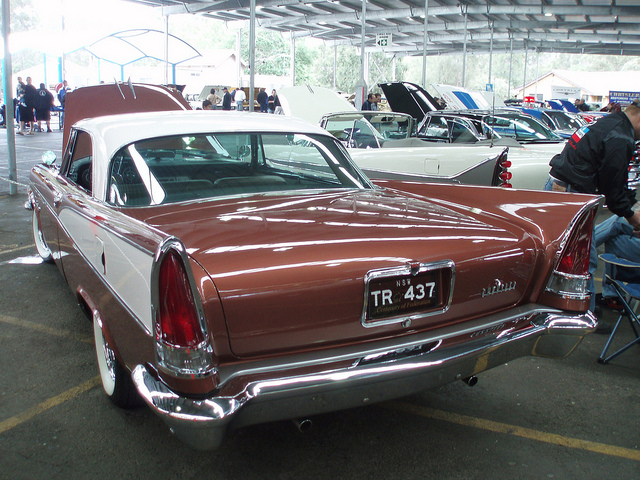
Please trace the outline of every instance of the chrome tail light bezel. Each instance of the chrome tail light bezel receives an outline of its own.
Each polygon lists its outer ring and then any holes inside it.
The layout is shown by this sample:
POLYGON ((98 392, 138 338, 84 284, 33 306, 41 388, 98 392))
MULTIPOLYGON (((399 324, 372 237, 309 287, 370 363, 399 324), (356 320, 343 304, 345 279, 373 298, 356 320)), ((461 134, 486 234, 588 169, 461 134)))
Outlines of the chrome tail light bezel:
POLYGON ((513 175, 509 170, 512 164, 510 160, 508 160, 508 153, 509 149, 507 146, 499 156, 496 162, 493 178, 492 185, 501 187, 506 188, 512 188, 511 180, 513 175))
POLYGON ((155 254, 151 272, 151 304, 153 324, 153 334, 155 341, 156 360, 158 369, 179 378, 203 378, 216 372, 217 360, 212 347, 213 343, 206 321, 201 298, 198 292, 185 247, 180 240, 174 237, 169 237, 159 246, 155 254), (171 251, 177 254, 182 263, 182 267, 187 276, 190 292, 193 298, 198 325, 202 333, 203 340, 198 345, 179 346, 164 342, 161 335, 160 316, 161 303, 160 292, 160 272, 163 261, 171 251))
POLYGON ((589 300, 592 293, 588 289, 590 277, 588 262, 586 272, 577 274, 564 272, 559 270, 562 259, 567 255, 567 251, 573 242, 577 242, 580 234, 580 229, 589 228, 589 243, 587 251, 590 255, 591 247, 591 242, 593 242, 593 231, 598 205, 598 198, 584 206, 574 218, 562 238, 553 261, 553 269, 545 288, 545 292, 557 295, 565 299, 583 301, 589 300))

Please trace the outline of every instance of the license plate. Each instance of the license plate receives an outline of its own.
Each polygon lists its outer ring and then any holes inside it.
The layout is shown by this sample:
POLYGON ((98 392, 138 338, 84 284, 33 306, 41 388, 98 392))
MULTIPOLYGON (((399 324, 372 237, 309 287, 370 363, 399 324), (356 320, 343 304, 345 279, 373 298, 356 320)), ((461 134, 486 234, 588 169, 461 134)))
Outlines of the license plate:
POLYGON ((443 310, 449 302, 451 290, 452 272, 452 262, 447 262, 444 266, 440 264, 427 266, 423 264, 416 273, 410 267, 376 271, 368 273, 366 293, 367 297, 363 319, 365 326, 371 324, 390 323, 417 315, 429 315, 443 310))

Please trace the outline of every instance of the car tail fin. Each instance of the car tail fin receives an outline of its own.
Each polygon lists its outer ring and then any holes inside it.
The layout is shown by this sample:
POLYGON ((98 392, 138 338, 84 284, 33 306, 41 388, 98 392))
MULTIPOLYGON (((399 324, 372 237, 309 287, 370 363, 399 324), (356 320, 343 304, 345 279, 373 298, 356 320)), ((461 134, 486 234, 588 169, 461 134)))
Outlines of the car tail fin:
POLYGON ((549 293, 567 300, 587 301, 590 297, 590 293, 587 288, 589 277, 589 263, 594 220, 597 209, 593 207, 578 217, 564 238, 555 260, 553 270, 544 293, 549 293))
POLYGON ((508 170, 512 164, 510 160, 508 160, 508 148, 506 148, 501 154, 497 160, 493 178, 492 185, 506 188, 510 188, 513 186, 510 182, 513 173, 508 170))

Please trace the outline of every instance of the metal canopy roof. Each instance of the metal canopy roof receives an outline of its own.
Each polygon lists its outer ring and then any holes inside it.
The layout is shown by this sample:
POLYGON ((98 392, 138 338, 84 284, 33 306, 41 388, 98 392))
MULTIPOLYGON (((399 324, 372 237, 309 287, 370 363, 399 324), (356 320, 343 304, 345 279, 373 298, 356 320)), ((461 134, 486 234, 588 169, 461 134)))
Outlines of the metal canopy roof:
MULTIPOLYGON (((428 32, 427 55, 436 55, 463 52, 466 28, 466 52, 488 53, 491 49, 495 53, 525 49, 546 52, 624 55, 640 55, 640 0, 490 0, 483 2, 472 0, 428 0, 428 32)), ((256 0, 256 23, 259 27, 281 32, 290 32, 294 38, 311 37, 322 39, 330 45, 361 45, 362 0, 256 0)), ((366 6, 366 51, 383 51, 391 55, 423 55, 425 0, 368 0, 366 6), (392 34, 392 43, 386 47, 376 46, 376 34, 392 34)), ((196 14, 228 22, 247 22, 250 17, 250 0, 127 0, 135 3, 162 8, 165 14, 196 14)))

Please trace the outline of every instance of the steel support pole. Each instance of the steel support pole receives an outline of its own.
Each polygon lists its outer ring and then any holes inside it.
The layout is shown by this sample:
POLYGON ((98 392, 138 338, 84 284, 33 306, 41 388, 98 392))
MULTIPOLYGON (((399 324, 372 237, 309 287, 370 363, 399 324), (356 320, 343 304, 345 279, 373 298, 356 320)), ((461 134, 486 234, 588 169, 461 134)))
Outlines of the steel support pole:
POLYGON ((165 17, 164 28, 165 26, 164 37, 164 58, 165 62, 164 73, 164 82, 166 86, 169 82, 169 76, 168 72, 169 68, 169 16, 168 13, 165 17))
POLYGON ((512 77, 513 57, 513 38, 511 38, 510 41, 510 56, 509 67, 508 88, 508 93, 507 98, 510 98, 511 96, 510 94, 512 77))
POLYGON ((249 41, 249 57, 250 71, 248 104, 248 109, 250 113, 255 113, 255 108, 254 104, 255 100, 255 58, 256 36, 255 22, 256 6, 256 0, 251 0, 250 5, 250 18, 249 41))
POLYGON ((241 29, 236 31, 236 83, 235 87, 241 87, 241 73, 242 69, 241 64, 241 29))
POLYGON ((15 128, 13 98, 12 75, 12 60, 9 42, 10 28, 10 0, 2 0, 2 33, 4 45, 3 72, 3 88, 5 103, 5 121, 7 133, 7 142, 9 178, 10 185, 9 186, 10 195, 15 195, 18 193, 17 184, 11 182, 17 182, 17 168, 15 142, 15 128))
POLYGON ((490 42, 489 63, 489 70, 488 83, 491 84, 492 82, 492 62, 493 46, 494 24, 493 20, 491 23, 491 35, 490 42))
POLYGON ((296 43, 295 39, 293 35, 293 32, 290 32, 290 50, 291 54, 290 63, 290 68, 291 86, 295 86, 295 61, 296 43))
POLYGON ((365 70, 366 54, 365 50, 366 44, 366 0, 362 0, 361 29, 361 75, 355 87, 354 106, 359 110, 367 97, 368 88, 365 75, 368 73, 365 70))
POLYGON ((538 100, 538 94, 539 74, 539 50, 540 49, 536 48, 536 77, 535 96, 537 102, 538 100))
POLYGON ((361 27, 361 79, 365 80, 365 57, 366 35, 366 0, 362 0, 361 27))
POLYGON ((334 45, 334 51, 333 72, 333 90, 336 91, 337 89, 337 45, 334 45))
POLYGON ((463 53, 463 57, 462 80, 462 85, 463 89, 466 85, 466 66, 467 44, 467 23, 468 17, 467 12, 467 8, 465 5, 464 20, 464 32, 463 53))
MULTIPOLYGON (((427 59, 427 54, 428 32, 428 0, 425 0, 424 28, 423 47, 423 62, 422 81, 422 85, 424 89, 426 89, 427 59)), ((394 72, 394 80, 395 78, 395 70, 394 72)))
POLYGON ((526 83, 527 66, 528 58, 527 42, 525 40, 524 45, 525 52, 524 65, 523 88, 522 89, 522 99, 524 100, 525 95, 526 83))

